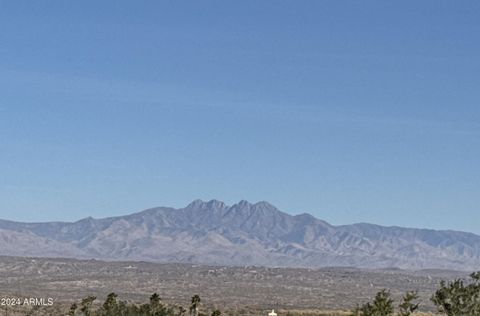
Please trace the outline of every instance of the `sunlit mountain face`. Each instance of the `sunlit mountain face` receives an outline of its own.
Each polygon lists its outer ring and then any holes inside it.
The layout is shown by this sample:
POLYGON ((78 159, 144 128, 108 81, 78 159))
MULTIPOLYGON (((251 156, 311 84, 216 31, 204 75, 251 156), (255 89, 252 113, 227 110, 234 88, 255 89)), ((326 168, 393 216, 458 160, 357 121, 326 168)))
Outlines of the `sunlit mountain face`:
POLYGON ((388 227, 369 224, 359 224, 335 226, 307 214, 293 216, 283 212, 267 202, 250 203, 246 200, 230 206, 220 201, 214 200, 206 202, 197 199, 184 208, 177 209, 165 207, 154 208, 125 216, 96 219, 90 217, 74 222, 23 223, 0 220, 0 255, 84 258, 92 258, 110 260, 138 260, 160 262, 178 262, 223 265, 252 265, 302 267, 348 266, 368 268, 397 268, 414 269, 435 268, 465 270, 473 270, 480 265, 480 236, 464 232, 388 227))

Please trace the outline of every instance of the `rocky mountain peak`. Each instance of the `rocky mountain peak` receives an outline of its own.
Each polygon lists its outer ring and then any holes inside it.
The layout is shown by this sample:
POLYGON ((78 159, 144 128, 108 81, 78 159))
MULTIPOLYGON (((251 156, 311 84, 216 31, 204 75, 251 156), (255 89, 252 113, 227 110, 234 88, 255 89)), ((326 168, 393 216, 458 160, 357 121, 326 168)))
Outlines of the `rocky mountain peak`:
POLYGON ((262 201, 255 203, 252 207, 257 210, 264 211, 274 212, 275 211, 279 211, 275 206, 265 201, 262 201))
POLYGON ((224 202, 217 200, 213 199, 209 201, 204 201, 200 199, 197 199, 189 204, 183 209, 187 211, 188 212, 195 213, 199 212, 211 214, 223 214, 228 208, 228 207, 224 202))
POLYGON ((232 206, 231 208, 236 210, 243 211, 272 211, 270 212, 276 211, 280 212, 276 207, 269 203, 265 201, 262 201, 254 203, 244 200, 242 200, 237 203, 233 205, 232 206))

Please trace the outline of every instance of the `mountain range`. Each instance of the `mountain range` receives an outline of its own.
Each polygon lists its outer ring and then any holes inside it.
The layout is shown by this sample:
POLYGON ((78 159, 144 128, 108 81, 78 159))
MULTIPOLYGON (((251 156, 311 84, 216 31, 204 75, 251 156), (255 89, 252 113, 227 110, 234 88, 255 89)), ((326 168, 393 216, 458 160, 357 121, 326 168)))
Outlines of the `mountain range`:
POLYGON ((176 262, 221 265, 250 265, 300 267, 350 266, 362 268, 381 268, 479 270, 480 264, 480 236, 471 233, 381 226, 370 224, 358 224, 335 226, 316 218, 309 214, 288 215, 267 202, 250 203, 245 201, 229 206, 220 201, 214 200, 206 202, 197 199, 184 208, 157 207, 129 215, 97 219, 89 217, 75 222, 24 223, 0 220, 0 255, 16 256, 61 257, 108 260, 135 260, 159 262, 176 262))

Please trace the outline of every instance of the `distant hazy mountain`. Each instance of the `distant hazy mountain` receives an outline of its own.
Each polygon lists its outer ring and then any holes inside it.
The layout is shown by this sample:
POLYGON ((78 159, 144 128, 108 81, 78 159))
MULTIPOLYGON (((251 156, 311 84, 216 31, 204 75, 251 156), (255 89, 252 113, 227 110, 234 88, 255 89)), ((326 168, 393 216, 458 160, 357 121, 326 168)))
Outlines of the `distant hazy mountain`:
POLYGON ((440 268, 466 270, 478 270, 480 266, 480 236, 463 232, 389 227, 367 224, 333 226, 308 214, 293 216, 282 212, 267 202, 252 204, 246 201, 230 206, 215 200, 207 202, 196 200, 183 209, 162 207, 150 209, 130 215, 100 219, 86 218, 76 222, 23 223, 0 220, 0 255, 92 258, 114 260, 142 260, 164 262, 180 262, 231 265, 299 266, 303 267, 348 266, 375 268, 387 268, 394 267, 414 269, 431 268, 440 268))

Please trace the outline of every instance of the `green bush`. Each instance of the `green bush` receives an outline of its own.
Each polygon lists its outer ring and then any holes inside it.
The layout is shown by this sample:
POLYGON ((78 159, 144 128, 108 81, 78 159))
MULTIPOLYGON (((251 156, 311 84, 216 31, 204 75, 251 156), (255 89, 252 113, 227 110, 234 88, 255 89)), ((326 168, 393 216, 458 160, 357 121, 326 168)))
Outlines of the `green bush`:
POLYGON ((471 282, 467 283, 461 279, 457 279, 447 284, 445 281, 441 281, 440 286, 431 298, 432 302, 437 306, 439 312, 443 313, 449 316, 480 316, 480 272, 471 273, 471 282))
MULTIPOLYGON (((353 316, 389 316, 394 314, 394 309, 393 300, 391 299, 390 292, 384 289, 378 292, 372 302, 368 302, 362 305, 355 308, 352 313, 353 316)), ((399 306, 399 316, 407 316, 411 315, 414 311, 418 309, 418 304, 414 304, 414 302, 418 297, 416 292, 407 292, 403 298, 403 302, 399 306)))

